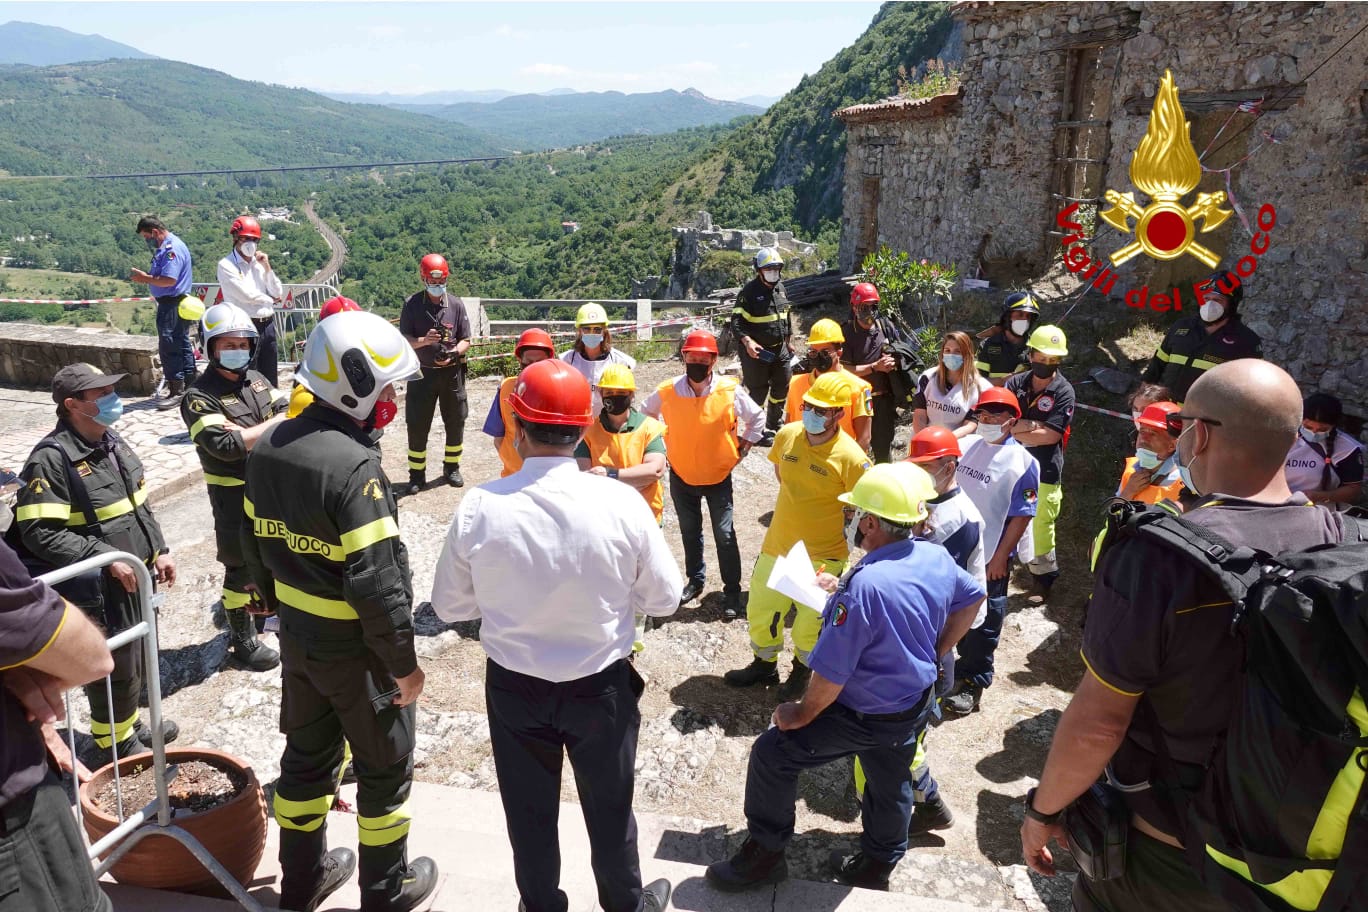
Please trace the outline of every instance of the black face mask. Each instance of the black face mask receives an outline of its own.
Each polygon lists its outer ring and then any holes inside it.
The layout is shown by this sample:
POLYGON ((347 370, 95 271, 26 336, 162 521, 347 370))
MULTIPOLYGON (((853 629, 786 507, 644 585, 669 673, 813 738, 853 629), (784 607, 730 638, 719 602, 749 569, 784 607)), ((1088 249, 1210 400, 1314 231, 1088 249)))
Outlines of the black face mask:
POLYGON ((628 411, 631 405, 631 396, 604 396, 602 400, 603 404, 603 410, 608 414, 612 416, 618 416, 628 411))
POLYGON ((711 372, 711 365, 707 364, 689 363, 685 365, 687 378, 694 383, 700 383, 706 380, 711 372))
POLYGON ((836 356, 835 352, 829 351, 819 351, 813 353, 813 363, 818 370, 824 372, 830 371, 833 367, 836 361, 836 356))
POLYGON ((1036 362, 1032 362, 1030 366, 1033 375, 1039 379, 1051 379, 1057 372, 1060 365, 1054 364, 1044 364, 1036 362))

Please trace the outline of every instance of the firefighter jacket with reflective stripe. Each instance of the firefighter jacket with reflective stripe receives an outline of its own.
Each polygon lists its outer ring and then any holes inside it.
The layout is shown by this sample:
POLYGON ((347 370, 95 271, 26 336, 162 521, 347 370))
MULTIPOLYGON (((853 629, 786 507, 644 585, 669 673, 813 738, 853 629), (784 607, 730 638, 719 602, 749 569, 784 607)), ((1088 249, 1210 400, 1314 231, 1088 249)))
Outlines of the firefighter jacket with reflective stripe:
POLYGON ((766 348, 773 348, 786 342, 790 334, 789 307, 782 281, 772 287, 768 286, 757 276, 741 289, 735 301, 733 312, 733 327, 738 340, 744 336, 748 336, 759 345, 766 348))
POLYGON ((1143 381, 1163 384, 1170 389, 1176 401, 1183 402, 1191 386, 1205 371, 1221 363, 1244 358, 1262 358, 1261 339, 1254 331, 1235 318, 1214 333, 1208 333, 1200 317, 1185 317, 1176 322, 1170 329, 1142 375, 1143 381))
POLYGON ((241 486, 248 450, 240 432, 228 427, 244 428, 263 423, 289 407, 288 398, 255 370, 248 370, 243 380, 226 380, 217 369, 209 367, 184 394, 180 408, 208 484, 231 487, 241 486))
POLYGON ((740 458, 737 436, 736 398, 740 385, 736 378, 715 376, 708 395, 704 397, 681 396, 675 388, 675 380, 665 381, 656 390, 660 398, 660 417, 666 425, 667 458, 671 471, 688 484, 695 486, 707 486, 720 483, 728 477, 740 458))
POLYGON ((1024 362, 1025 340, 1015 343, 1010 340, 1005 331, 1000 330, 981 341, 974 364, 983 376, 990 380, 1000 382, 1017 373, 1027 369, 1024 362))
POLYGON ((27 550, 41 560, 58 568, 100 553, 125 550, 149 563, 159 554, 168 551, 161 530, 146 502, 147 490, 142 462, 121 438, 109 432, 99 444, 91 445, 64 420, 45 439, 56 440, 63 452, 42 445, 33 451, 20 474, 26 483, 17 494, 14 523, 27 550), (68 458, 75 475, 84 486, 95 514, 93 519, 83 511, 82 498, 71 489, 68 458))
POLYGON ((380 447, 350 418, 316 401, 294 419, 277 425, 258 441, 246 466, 244 559, 268 605, 279 611, 283 631, 304 641, 311 656, 343 658, 373 653, 397 679, 416 670, 410 569, 398 525, 397 505, 381 463, 380 447))

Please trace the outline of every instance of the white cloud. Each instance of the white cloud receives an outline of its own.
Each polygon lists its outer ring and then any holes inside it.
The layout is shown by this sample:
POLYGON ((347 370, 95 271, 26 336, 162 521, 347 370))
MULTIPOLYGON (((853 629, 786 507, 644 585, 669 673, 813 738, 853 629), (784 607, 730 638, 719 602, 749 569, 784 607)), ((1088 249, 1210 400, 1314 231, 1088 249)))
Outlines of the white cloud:
POLYGON ((367 28, 367 35, 373 40, 387 41, 397 39, 403 36, 405 32, 403 27, 395 25, 378 25, 367 28))
POLYGON ((557 64, 543 63, 537 63, 522 68, 518 71, 523 75, 536 76, 562 76, 571 74, 573 71, 569 67, 557 64))

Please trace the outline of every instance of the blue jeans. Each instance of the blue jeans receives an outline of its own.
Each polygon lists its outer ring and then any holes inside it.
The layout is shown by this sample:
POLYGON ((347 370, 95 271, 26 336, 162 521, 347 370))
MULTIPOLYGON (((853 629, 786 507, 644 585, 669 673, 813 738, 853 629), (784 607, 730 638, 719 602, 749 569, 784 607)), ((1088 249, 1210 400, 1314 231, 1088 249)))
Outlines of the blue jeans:
POLYGON ((157 297, 156 322, 159 344, 159 354, 162 364, 164 377, 168 382, 172 380, 190 380, 195 369, 194 354, 189 335, 190 322, 179 317, 179 296, 157 297))
POLYGON ((750 835, 766 851, 781 852, 793 836, 799 772, 856 754, 866 778, 862 801, 861 851, 873 860, 895 864, 905 854, 914 799, 911 765, 916 753, 918 737, 926 725, 932 701, 924 696, 917 708, 896 717, 867 717, 835 702, 805 727, 785 732, 773 727, 758 737, 750 755, 744 807, 750 835))
POLYGON ((694 486, 683 481, 672 471, 670 475, 670 494, 678 519, 685 555, 685 572, 689 580, 703 582, 706 572, 703 551, 702 503, 706 500, 718 555, 719 569, 725 593, 741 593, 742 567, 733 522, 733 497, 731 476, 714 485, 694 486))
POLYGON ((955 662, 955 673, 960 680, 967 680, 980 687, 990 687, 994 676, 994 654, 1000 637, 1006 610, 1009 576, 987 582, 987 609, 985 621, 980 627, 971 630, 962 638, 957 647, 957 658, 955 662))

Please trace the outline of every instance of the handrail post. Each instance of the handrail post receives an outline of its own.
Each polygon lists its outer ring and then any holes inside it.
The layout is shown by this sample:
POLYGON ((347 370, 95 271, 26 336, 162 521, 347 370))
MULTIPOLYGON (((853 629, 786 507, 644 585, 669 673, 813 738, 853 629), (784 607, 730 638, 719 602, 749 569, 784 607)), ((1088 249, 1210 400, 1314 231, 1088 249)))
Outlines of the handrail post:
POLYGON ((650 341, 653 337, 653 328, 649 325, 652 321, 652 300, 647 298, 636 299, 636 320, 637 326, 636 335, 637 341, 650 341))

